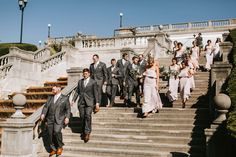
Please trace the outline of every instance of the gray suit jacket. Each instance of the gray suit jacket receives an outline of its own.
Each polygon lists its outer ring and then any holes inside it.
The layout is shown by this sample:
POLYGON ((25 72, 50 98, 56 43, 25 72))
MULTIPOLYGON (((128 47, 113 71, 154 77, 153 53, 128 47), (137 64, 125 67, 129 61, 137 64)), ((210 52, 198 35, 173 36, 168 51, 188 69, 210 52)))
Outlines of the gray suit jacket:
POLYGON ((139 81, 138 77, 140 74, 140 67, 141 66, 137 65, 137 70, 138 70, 137 72, 135 68, 134 70, 131 63, 127 68, 126 72, 125 77, 124 79, 127 85, 130 86, 131 84, 138 85, 138 81, 139 81))
POLYGON ((90 79, 88 83, 87 84, 85 88, 84 85, 84 79, 79 80, 77 88, 77 95, 76 93, 74 97, 73 98, 74 103, 79 95, 78 106, 82 104, 84 100, 88 106, 93 106, 97 103, 99 103, 98 96, 98 91, 97 82, 91 78, 90 79))
POLYGON ((121 75, 119 68, 115 67, 114 68, 113 72, 112 70, 112 66, 108 67, 110 68, 107 68, 108 79, 107 83, 109 84, 107 85, 118 85, 119 84, 119 80, 118 79, 122 77, 122 73, 121 75), (112 73, 114 76, 115 77, 112 77, 112 73))
POLYGON ((43 114, 44 114, 46 119, 48 123, 53 123, 55 118, 55 122, 59 125, 63 125, 65 117, 70 118, 71 109, 69 101, 69 97, 61 94, 61 95, 57 100, 55 104, 55 110, 52 110, 50 109, 51 105, 54 105, 54 96, 49 96, 49 97, 43 108, 42 113, 43 114), (54 117, 48 115, 52 115, 55 114, 55 117, 54 117), (56 113, 51 113, 54 112, 56 113))
POLYGON ((102 62, 99 61, 99 63, 95 69, 94 64, 93 62, 90 66, 90 68, 91 78, 100 83, 104 83, 104 81, 107 81, 107 75, 106 64, 102 62))
POLYGON ((130 64, 131 65, 130 61, 126 61, 126 62, 123 66, 122 59, 121 59, 117 61, 117 66, 120 70, 120 74, 121 72, 123 79, 125 77, 127 68, 130 64))
POLYGON ((142 74, 146 71, 147 61, 146 60, 142 60, 144 61, 140 64, 139 62, 140 68, 140 74, 142 74))

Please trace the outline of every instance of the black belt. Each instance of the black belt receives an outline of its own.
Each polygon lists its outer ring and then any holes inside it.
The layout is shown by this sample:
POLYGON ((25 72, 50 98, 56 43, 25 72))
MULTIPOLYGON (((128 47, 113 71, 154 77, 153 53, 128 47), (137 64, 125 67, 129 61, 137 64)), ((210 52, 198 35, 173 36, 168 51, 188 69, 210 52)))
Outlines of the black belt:
POLYGON ((145 76, 152 79, 157 79, 157 78, 150 76, 145 76))

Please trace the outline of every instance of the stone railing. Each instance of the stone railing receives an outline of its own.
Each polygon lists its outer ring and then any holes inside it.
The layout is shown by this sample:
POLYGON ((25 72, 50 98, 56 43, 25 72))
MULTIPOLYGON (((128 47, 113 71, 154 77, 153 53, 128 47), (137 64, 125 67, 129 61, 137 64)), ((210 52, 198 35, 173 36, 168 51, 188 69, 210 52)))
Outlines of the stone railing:
POLYGON ((159 30, 160 26, 161 26, 163 30, 172 30, 183 29, 200 28, 206 28, 217 27, 232 26, 236 26, 236 20, 234 19, 227 19, 225 20, 214 20, 210 21, 196 22, 185 23, 169 24, 160 25, 148 26, 144 26, 136 27, 136 31, 139 32, 148 32, 152 31, 159 30))
POLYGON ((41 70, 42 72, 48 69, 61 62, 64 60, 64 55, 65 57, 66 52, 60 52, 56 54, 43 61, 42 60, 41 70))
POLYGON ((8 55, 3 55, 5 56, 0 57, 0 67, 2 67, 6 65, 6 63, 7 65, 9 60, 8 55))
POLYGON ((13 65, 11 64, 5 64, 4 66, 0 67, 0 79, 2 79, 6 78, 7 75, 10 71, 13 65))
POLYGON ((106 48, 115 47, 115 39, 113 38, 99 38, 95 39, 83 39, 82 42, 82 48, 106 48))
POLYGON ((226 115, 230 107, 231 103, 230 97, 222 93, 222 88, 230 74, 232 67, 228 60, 228 56, 231 51, 233 44, 229 42, 222 42, 220 45, 220 51, 222 55, 222 60, 220 61, 215 62, 211 66, 210 84, 209 97, 209 112, 211 116, 212 120, 212 122, 209 128, 205 129, 206 141, 206 157, 218 157, 227 156, 227 147, 229 147, 229 141, 228 134, 226 128, 226 115))
POLYGON ((154 37, 154 35, 148 35, 150 36, 145 35, 147 36, 128 36, 124 37, 108 38, 81 38, 81 40, 76 40, 76 46, 77 48, 88 49, 98 49, 115 48, 128 47, 132 47, 139 46, 146 47, 148 44, 148 40, 150 37, 154 37))
POLYGON ((34 59, 37 60, 42 60, 44 57, 44 59, 49 57, 50 55, 50 49, 47 47, 44 48, 39 50, 34 53, 34 59))

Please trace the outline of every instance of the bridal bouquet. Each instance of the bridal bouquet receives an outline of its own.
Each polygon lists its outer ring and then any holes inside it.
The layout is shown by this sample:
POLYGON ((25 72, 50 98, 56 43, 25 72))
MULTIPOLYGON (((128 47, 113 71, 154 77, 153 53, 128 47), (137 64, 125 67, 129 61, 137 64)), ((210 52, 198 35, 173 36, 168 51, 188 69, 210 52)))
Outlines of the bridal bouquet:
POLYGON ((170 73, 170 75, 175 77, 175 79, 178 77, 179 73, 179 71, 175 70, 171 70, 170 73))

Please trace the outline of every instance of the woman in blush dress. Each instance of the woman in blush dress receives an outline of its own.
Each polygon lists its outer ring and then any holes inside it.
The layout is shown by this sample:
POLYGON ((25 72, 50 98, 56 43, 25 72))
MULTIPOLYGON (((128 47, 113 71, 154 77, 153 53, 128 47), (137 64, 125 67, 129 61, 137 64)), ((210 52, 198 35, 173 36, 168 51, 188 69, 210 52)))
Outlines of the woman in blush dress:
POLYGON ((178 45, 178 49, 175 51, 174 58, 178 59, 177 60, 177 64, 181 64, 181 63, 183 60, 184 51, 185 51, 183 47, 183 45, 180 41, 177 45, 178 45))
POLYGON ((199 61, 198 63, 200 51, 198 46, 196 45, 196 41, 193 41, 192 43, 193 47, 191 49, 191 58, 194 63, 194 64, 196 68, 196 70, 199 69, 199 61))
POLYGON ((158 92, 159 84, 159 69, 157 61, 154 61, 154 58, 149 58, 148 63, 148 65, 146 70, 144 73, 144 102, 142 106, 143 117, 147 117, 151 112, 156 112, 160 107, 161 109, 163 105, 162 104, 160 96, 158 92))
POLYGON ((213 64, 213 47, 211 43, 211 40, 208 40, 207 43, 206 47, 205 45, 206 59, 206 63, 205 67, 208 72, 211 68, 211 64, 213 64))
POLYGON ((220 45, 221 39, 219 38, 217 38, 214 46, 213 47, 214 57, 213 61, 220 61, 221 59, 220 47, 219 43, 220 45))
POLYGON ((172 48, 174 55, 177 49, 178 51, 178 42, 176 40, 172 43, 174 44, 173 49, 172 48))
POLYGON ((194 75, 196 72, 197 68, 196 64, 195 64, 193 59, 192 58, 190 54, 186 54, 185 61, 187 62, 189 69, 191 73, 191 76, 189 76, 190 84, 190 88, 192 92, 195 88, 195 82, 194 75))
POLYGON ((178 59, 174 58, 172 60, 172 65, 169 66, 170 73, 169 84, 169 89, 167 93, 167 96, 170 102, 172 102, 178 99, 178 92, 179 80, 178 76, 180 68, 181 67, 177 64, 177 60, 178 59))
POLYGON ((191 76, 191 72, 189 66, 188 68, 188 63, 185 61, 184 60, 181 64, 182 66, 181 70, 179 74, 180 84, 180 96, 182 100, 182 108, 185 108, 186 101, 189 99, 190 95, 190 81, 189 77, 191 76))

